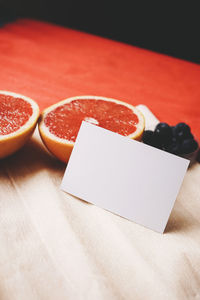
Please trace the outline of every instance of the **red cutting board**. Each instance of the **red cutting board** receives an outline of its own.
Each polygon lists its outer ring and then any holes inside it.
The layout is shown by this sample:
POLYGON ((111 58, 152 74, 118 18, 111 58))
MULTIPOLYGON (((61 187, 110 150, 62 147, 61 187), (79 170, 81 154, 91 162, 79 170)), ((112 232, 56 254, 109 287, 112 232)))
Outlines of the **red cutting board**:
POLYGON ((173 125, 181 121, 187 122, 192 128, 192 132, 200 138, 200 69, 199 65, 152 52, 128 45, 66 28, 38 21, 23 19, 7 25, 0 29, 0 89, 24 94, 36 100, 42 109, 58 101, 71 96, 89 94, 117 98, 135 105, 143 103, 148 106, 154 113, 159 120, 168 122, 173 125))

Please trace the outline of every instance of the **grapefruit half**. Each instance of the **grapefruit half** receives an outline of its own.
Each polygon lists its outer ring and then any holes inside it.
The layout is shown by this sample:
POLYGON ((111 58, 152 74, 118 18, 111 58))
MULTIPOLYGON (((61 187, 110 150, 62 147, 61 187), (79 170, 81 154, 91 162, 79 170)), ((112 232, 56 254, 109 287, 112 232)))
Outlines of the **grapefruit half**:
POLYGON ((22 95, 11 92, 4 91, 0 91, 0 159, 12 154, 23 146, 30 137, 34 130, 39 116, 39 108, 35 101, 29 98, 22 95))
POLYGON ((114 99, 96 96, 78 96, 74 97, 68 98, 53 105, 44 110, 40 117, 39 126, 39 130, 42 140, 50 152, 63 162, 67 162, 70 156, 72 150, 80 127, 83 120, 117 133, 137 140, 141 139, 145 124, 144 118, 141 112, 133 106, 124 102, 114 99))

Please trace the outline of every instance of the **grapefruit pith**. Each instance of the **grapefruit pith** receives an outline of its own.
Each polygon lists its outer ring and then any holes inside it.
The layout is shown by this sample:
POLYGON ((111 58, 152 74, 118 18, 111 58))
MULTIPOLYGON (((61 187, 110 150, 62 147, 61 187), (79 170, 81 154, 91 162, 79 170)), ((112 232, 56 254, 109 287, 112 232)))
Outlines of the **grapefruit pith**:
POLYGON ((22 95, 11 92, 5 91, 0 91, 0 159, 12 154, 23 146, 30 137, 34 130, 39 116, 39 108, 35 101, 29 98, 22 95))
POLYGON ((44 143, 50 152, 63 162, 67 162, 70 156, 72 150, 80 127, 83 120, 133 139, 140 140, 143 132, 145 123, 144 118, 141 112, 133 106, 124 102, 114 99, 96 96, 79 96, 68 98, 53 105, 43 111, 39 123, 39 132, 44 143))

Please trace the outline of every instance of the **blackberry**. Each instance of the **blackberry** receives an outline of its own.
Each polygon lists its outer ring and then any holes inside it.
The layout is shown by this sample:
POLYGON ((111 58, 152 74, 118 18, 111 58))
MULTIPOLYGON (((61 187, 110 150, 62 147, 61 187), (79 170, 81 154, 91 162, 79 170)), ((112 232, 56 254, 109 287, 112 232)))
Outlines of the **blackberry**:
POLYGON ((154 144, 154 132, 150 130, 145 130, 143 133, 142 140, 145 144, 152 145, 154 144))
POLYGON ((180 122, 182 123, 179 123, 175 126, 174 126, 172 130, 173 132, 173 136, 176 137, 179 141, 180 139, 180 141, 185 139, 188 138, 188 139, 191 138, 192 134, 191 133, 190 128, 186 123, 180 122))
POLYGON ((154 132, 155 138, 156 141, 158 145, 165 146, 169 144, 171 142, 172 138, 172 128, 166 123, 159 123, 156 127, 154 132))
POLYGON ((191 139, 187 139, 183 140, 182 145, 181 143, 181 148, 180 150, 181 154, 188 154, 194 152, 196 149, 197 151, 198 146, 198 142, 197 144, 196 140, 189 138, 191 139))

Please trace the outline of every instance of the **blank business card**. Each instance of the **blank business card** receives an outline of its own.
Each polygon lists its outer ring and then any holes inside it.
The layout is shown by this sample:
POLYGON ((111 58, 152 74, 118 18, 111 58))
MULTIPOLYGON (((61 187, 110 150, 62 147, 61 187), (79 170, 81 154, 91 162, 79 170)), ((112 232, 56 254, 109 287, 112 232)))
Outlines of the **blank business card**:
POLYGON ((61 185, 61 189, 77 197, 149 228, 158 232, 163 233, 178 193, 189 163, 189 161, 182 158, 131 139, 89 123, 84 121, 81 126, 69 161, 61 185))

